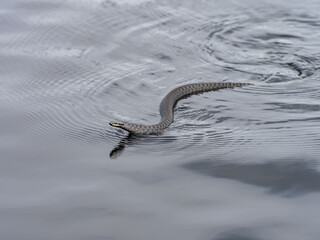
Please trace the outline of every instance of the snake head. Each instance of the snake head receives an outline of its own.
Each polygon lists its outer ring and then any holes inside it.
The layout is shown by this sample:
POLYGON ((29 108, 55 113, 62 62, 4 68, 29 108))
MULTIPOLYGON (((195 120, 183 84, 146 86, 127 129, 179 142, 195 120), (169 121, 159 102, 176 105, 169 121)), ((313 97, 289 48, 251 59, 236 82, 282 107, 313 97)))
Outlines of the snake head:
POLYGON ((111 121, 109 124, 114 127, 117 127, 122 128, 126 125, 124 123, 116 121, 111 121))
POLYGON ((111 121, 109 124, 114 127, 117 127, 130 132, 131 130, 129 125, 131 124, 122 123, 124 122, 115 121, 111 121))

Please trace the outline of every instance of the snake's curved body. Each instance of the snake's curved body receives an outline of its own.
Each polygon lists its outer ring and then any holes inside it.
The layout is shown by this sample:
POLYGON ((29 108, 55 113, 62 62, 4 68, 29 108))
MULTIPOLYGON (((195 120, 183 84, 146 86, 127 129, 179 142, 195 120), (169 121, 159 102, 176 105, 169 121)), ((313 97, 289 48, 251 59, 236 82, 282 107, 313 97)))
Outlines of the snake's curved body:
POLYGON ((132 133, 145 134, 157 134, 161 132, 166 128, 169 127, 174 120, 174 115, 173 111, 175 106, 180 99, 187 97, 191 95, 210 91, 214 91, 226 88, 230 88, 246 86, 251 84, 245 83, 219 82, 206 82, 204 83, 197 83, 184 85, 176 88, 169 92, 163 99, 160 105, 160 110, 161 120, 159 123, 152 125, 146 125, 130 123, 126 123, 115 121, 110 122, 110 126, 121 128, 132 133))

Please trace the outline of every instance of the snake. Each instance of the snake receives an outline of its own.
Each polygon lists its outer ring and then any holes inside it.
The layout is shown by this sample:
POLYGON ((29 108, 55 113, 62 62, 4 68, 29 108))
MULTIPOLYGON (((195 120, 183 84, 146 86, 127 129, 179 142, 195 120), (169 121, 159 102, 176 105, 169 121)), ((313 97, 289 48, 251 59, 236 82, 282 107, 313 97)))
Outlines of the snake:
POLYGON ((154 134, 159 134, 165 129, 169 127, 174 120, 174 109, 178 101, 182 99, 190 96, 196 94, 228 88, 241 87, 251 85, 250 83, 226 82, 203 82, 201 83, 195 83, 183 85, 176 88, 170 91, 163 99, 160 104, 160 113, 161 119, 159 123, 151 125, 147 125, 117 121, 111 121, 109 124, 114 127, 120 128, 134 134, 141 134, 145 135, 154 134))

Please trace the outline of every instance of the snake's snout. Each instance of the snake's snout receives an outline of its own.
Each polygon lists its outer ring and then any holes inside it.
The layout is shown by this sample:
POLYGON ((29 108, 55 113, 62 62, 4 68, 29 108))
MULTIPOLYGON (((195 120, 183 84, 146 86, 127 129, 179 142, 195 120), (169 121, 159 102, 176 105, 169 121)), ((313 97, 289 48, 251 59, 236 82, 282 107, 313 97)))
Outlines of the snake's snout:
POLYGON ((124 123, 123 123, 116 121, 111 121, 109 124, 114 127, 120 127, 124 126, 124 123))

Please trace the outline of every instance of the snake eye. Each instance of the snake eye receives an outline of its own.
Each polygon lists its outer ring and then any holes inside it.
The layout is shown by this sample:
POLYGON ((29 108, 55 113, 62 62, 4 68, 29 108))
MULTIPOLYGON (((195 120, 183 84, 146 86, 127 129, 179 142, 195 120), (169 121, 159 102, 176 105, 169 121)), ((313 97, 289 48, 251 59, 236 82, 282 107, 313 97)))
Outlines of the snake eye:
POLYGON ((115 121, 113 121, 109 123, 110 125, 116 127, 120 127, 124 126, 124 123, 119 122, 115 121))

